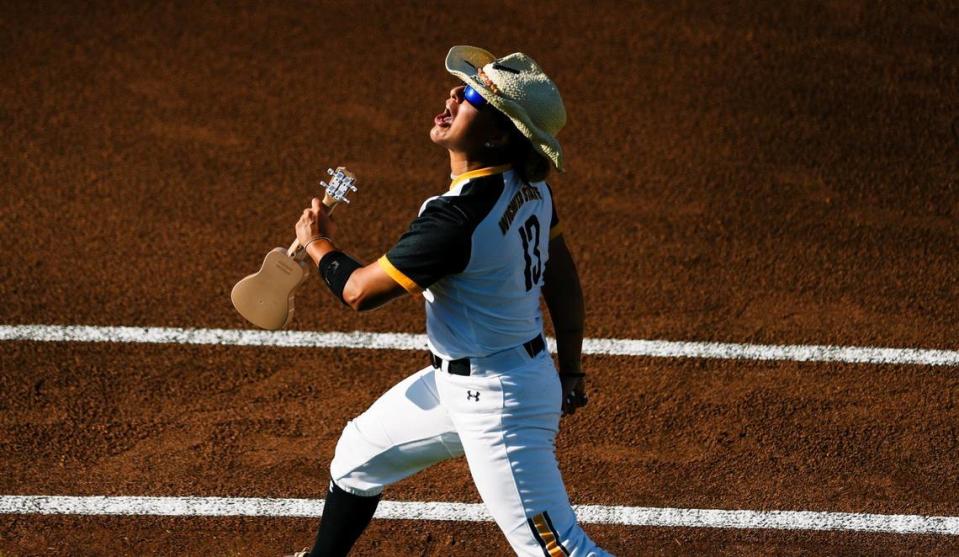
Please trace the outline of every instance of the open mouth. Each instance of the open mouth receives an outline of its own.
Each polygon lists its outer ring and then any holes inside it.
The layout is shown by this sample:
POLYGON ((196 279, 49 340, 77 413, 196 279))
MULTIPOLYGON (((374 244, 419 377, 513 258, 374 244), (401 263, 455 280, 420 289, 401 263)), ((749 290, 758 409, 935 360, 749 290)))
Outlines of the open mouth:
POLYGON ((441 127, 445 128, 450 127, 454 119, 454 116, 448 107, 442 112, 434 117, 434 124, 441 127))

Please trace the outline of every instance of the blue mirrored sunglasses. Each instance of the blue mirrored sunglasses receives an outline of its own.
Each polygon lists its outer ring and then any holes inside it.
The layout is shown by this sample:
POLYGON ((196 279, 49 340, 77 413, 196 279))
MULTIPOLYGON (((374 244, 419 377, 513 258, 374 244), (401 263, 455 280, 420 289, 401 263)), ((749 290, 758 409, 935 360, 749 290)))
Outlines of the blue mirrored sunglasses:
POLYGON ((469 85, 467 85, 464 90, 464 98, 477 109, 480 109, 488 105, 488 101, 473 88, 469 85))

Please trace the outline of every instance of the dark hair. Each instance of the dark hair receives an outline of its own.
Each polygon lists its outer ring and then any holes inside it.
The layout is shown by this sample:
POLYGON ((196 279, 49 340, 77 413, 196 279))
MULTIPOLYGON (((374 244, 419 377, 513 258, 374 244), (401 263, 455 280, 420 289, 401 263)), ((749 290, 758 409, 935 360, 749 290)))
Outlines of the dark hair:
POLYGON ((498 110, 494 110, 495 118, 499 127, 508 133, 509 138, 505 146, 501 150, 503 159, 512 164, 514 170, 519 173, 520 177, 528 183, 540 182, 546 179, 551 169, 551 163, 547 158, 536 151, 532 144, 516 127, 510 118, 498 110))

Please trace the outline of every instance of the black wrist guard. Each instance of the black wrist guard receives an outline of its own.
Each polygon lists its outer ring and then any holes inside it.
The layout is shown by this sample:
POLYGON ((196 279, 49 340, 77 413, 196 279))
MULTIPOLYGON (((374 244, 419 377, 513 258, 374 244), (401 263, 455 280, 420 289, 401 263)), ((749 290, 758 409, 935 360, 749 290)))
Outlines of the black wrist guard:
POLYGON ((346 304, 343 298, 343 292, 349 278, 355 270, 363 266, 359 262, 341 251, 332 251, 323 256, 318 266, 318 270, 321 277, 336 297, 346 304))

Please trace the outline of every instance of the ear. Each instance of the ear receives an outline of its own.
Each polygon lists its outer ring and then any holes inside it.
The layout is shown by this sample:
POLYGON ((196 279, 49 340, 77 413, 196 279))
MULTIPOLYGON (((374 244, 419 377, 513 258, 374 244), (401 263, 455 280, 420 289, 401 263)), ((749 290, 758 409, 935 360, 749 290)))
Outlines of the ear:
POLYGON ((505 132, 501 132, 493 136, 491 139, 484 143, 485 147, 493 149, 501 149, 507 146, 510 138, 509 134, 505 132))

